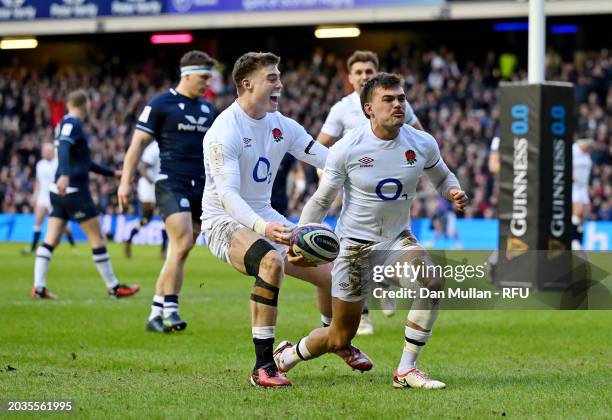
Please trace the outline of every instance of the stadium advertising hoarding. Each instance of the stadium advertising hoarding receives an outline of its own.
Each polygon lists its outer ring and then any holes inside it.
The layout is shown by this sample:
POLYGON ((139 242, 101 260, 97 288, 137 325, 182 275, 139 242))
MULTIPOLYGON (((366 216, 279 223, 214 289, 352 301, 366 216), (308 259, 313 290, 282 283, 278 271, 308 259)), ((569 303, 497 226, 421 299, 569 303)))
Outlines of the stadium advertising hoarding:
POLYGON ((232 12, 281 11, 323 9, 348 9, 364 7, 389 7, 419 5, 428 5, 443 4, 442 0, 222 0, 168 0, 168 13, 217 12, 221 12, 225 11, 232 12))
POLYGON ((559 277, 542 275, 555 268, 565 273, 570 273, 568 258, 563 258, 563 251, 570 249, 571 235, 571 183, 572 175, 571 156, 573 133, 573 86, 569 84, 548 82, 543 84, 505 84, 501 85, 500 148, 501 163, 500 182, 499 215, 500 224, 499 230, 500 268, 497 281, 515 283, 517 267, 525 271, 525 278, 538 278, 540 288, 555 288, 564 286, 550 283, 549 279, 559 277), (553 255, 558 254, 558 258, 530 260, 536 255, 527 251, 547 250, 553 255))
POLYGON ((289 11, 298 10, 335 9, 345 9, 375 7, 391 7, 417 5, 429 5, 442 4, 442 0, 0 0, 0 19, 5 21, 47 19, 81 19, 85 18, 135 16, 151 16, 163 14, 182 14, 220 12, 289 11))
POLYGON ((68 19, 79 19, 94 18, 106 16, 143 16, 158 15, 164 13, 166 9, 166 0, 0 0, 0 20, 68 19))
MULTIPOLYGON (((498 221, 494 219, 457 219, 457 226, 458 238, 451 238, 439 234, 432 228, 430 219, 412 219, 412 228, 419 241, 429 248, 440 249, 491 250, 496 249, 498 241, 498 221)), ((30 214, 0 214, 0 242, 27 242, 31 240, 34 216, 30 214)), ((612 251, 612 221, 587 221, 584 226, 584 232, 583 249, 590 251, 612 251)), ((130 231, 138 223, 138 217, 132 217, 103 215, 102 220, 103 231, 112 232, 113 238, 117 243, 129 238, 130 231)), ((162 221, 156 216, 152 222, 143 227, 134 239, 134 244, 159 244, 161 240, 162 221)), ((71 223, 75 232, 75 239, 80 240, 86 239, 77 224, 71 223)), ((331 227, 335 226, 336 218, 328 217, 326 221, 331 227)))

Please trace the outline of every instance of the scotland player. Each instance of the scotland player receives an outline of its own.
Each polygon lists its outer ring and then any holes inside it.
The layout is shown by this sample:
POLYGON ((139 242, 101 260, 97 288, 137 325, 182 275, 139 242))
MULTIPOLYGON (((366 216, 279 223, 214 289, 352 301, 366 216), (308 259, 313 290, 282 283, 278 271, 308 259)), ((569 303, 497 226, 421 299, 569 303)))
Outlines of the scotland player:
MULTIPOLYGON (((349 72, 349 82, 352 86, 354 91, 335 104, 331 109, 317 139, 322 144, 330 148, 338 138, 342 137, 350 130, 366 123, 367 119, 362 110, 360 100, 360 94, 365 83, 377 74, 379 65, 378 57, 374 52, 357 50, 347 59, 347 65, 349 72)), ((357 335, 370 335, 374 334, 374 328, 368 313, 367 305, 364 307, 357 335)), ((407 101, 406 104, 405 123, 411 125, 416 129, 424 130, 410 105, 407 101)), ((384 314, 391 317, 394 313, 394 302, 385 302, 381 306, 384 314)))
POLYGON ((110 297, 126 297, 138 293, 140 286, 121 285, 115 276, 110 261, 110 257, 105 246, 105 241, 100 229, 98 210, 92 199, 89 189, 89 171, 108 176, 120 177, 121 173, 91 162, 87 136, 81 125, 89 110, 89 101, 86 91, 78 90, 69 94, 67 102, 68 113, 63 119, 57 131, 58 167, 54 184, 50 186, 52 211, 49 217, 47 232, 43 244, 37 249, 34 270, 34 287, 31 294, 35 298, 56 298, 46 287, 46 276, 52 253, 64 230, 68 220, 76 220, 86 234, 92 248, 94 262, 105 283, 110 297))
MULTIPOLYGON (((303 210, 299 223, 321 222, 338 192, 344 187, 344 200, 336 231, 341 241, 341 250, 332 272, 333 319, 330 328, 318 328, 294 345, 287 341, 280 343, 274 354, 279 371, 286 372, 301 361, 311 359, 343 347, 354 337, 359 324, 362 307, 371 285, 364 268, 371 263, 369 258, 375 250, 389 258, 384 265, 393 265, 398 259, 391 254, 400 253, 399 261, 410 263, 429 263, 429 257, 410 231, 410 205, 416 193, 417 180, 425 173, 437 188, 439 193, 453 204, 457 210, 463 211, 467 198, 453 175, 441 158, 436 141, 429 134, 405 125, 405 97, 400 77, 386 73, 380 73, 365 84, 361 96, 362 109, 371 122, 350 132, 330 150, 323 177, 318 189, 303 210)), ((393 381, 394 387, 443 388, 445 384, 431 379, 416 367, 416 360, 431 334, 432 328, 437 317, 439 304, 437 300, 417 297, 409 313, 405 329, 404 351, 393 381)), ((441 289, 441 280, 427 272, 418 279, 421 286, 433 291, 441 289)))
POLYGON ((148 331, 165 332, 185 330, 187 324, 178 314, 178 299, 182 284, 184 265, 199 233, 199 220, 201 213, 201 199, 205 182, 205 175, 202 157, 202 137, 211 125, 214 115, 213 106, 201 98, 208 87, 215 62, 208 54, 200 51, 189 51, 180 60, 181 79, 177 87, 157 96, 145 107, 140 116, 124 161, 123 174, 118 192, 119 205, 126 209, 132 191, 131 182, 137 165, 146 146, 153 140, 157 141, 160 152, 161 168, 155 184, 156 201, 169 238, 169 245, 165 263, 158 278, 151 310, 146 327, 148 331))
MULTIPOLYGON (((331 323, 330 290, 330 265, 315 267, 298 266, 285 260, 290 223, 270 205, 272 186, 281 161, 286 152, 301 160, 318 167, 323 167, 328 149, 314 141, 301 125, 277 112, 282 85, 278 68, 280 58, 271 53, 250 53, 243 54, 235 63, 232 75, 238 91, 238 99, 218 117, 204 138, 204 159, 209 180, 206 185, 203 198, 202 228, 207 239, 209 248, 216 257, 230 264, 241 273, 255 277, 251 298, 252 334, 256 357, 256 363, 251 375, 251 383, 256 386, 277 387, 291 384, 276 368, 272 352, 274 341, 279 289, 285 273, 318 286, 319 305, 324 323, 331 323)), ((352 368, 368 371, 372 365, 368 358, 348 343, 337 352, 352 368)))

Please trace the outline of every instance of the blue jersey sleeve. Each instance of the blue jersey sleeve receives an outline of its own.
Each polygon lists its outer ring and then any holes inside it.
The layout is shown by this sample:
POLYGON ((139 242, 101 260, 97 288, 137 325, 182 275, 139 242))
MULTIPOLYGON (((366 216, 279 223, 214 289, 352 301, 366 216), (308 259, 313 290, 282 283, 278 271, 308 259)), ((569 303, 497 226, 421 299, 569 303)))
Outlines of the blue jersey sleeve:
POLYGON ((160 133, 164 120, 163 103, 158 96, 156 97, 144 108, 138 119, 138 122, 136 128, 145 132, 155 137, 160 133))
POLYGON ((70 175, 70 150, 72 146, 74 146, 81 133, 81 128, 79 122, 71 118, 65 118, 62 122, 58 130, 57 141, 58 139, 58 171, 60 175, 70 175))
POLYGON ((57 138, 59 142, 66 141, 71 144, 75 144, 77 138, 78 139, 81 132, 80 124, 76 120, 70 119, 65 119, 61 124, 57 138))

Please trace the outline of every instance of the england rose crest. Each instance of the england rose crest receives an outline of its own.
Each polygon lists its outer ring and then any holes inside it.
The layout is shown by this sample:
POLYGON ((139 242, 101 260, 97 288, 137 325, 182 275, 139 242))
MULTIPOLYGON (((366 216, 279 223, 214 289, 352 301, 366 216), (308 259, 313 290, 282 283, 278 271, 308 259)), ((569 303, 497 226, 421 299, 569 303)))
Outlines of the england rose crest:
POLYGON ((283 139, 283 135, 280 129, 276 128, 275 127, 272 131, 272 134, 275 142, 279 142, 283 139))
POLYGON ((407 150, 405 153, 405 155, 407 162, 409 165, 413 165, 416 161, 416 153, 412 150, 407 150))

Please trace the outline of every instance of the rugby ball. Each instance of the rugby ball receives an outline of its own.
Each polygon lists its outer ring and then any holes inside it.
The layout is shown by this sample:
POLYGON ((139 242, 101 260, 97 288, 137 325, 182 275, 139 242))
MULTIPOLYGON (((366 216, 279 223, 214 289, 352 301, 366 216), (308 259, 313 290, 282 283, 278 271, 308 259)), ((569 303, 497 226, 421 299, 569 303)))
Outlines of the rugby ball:
POLYGON ((339 253, 340 245, 339 240, 333 231, 321 224, 308 224, 296 227, 292 233, 291 238, 291 247, 294 254, 302 256, 308 262, 319 265, 334 261, 339 253))

